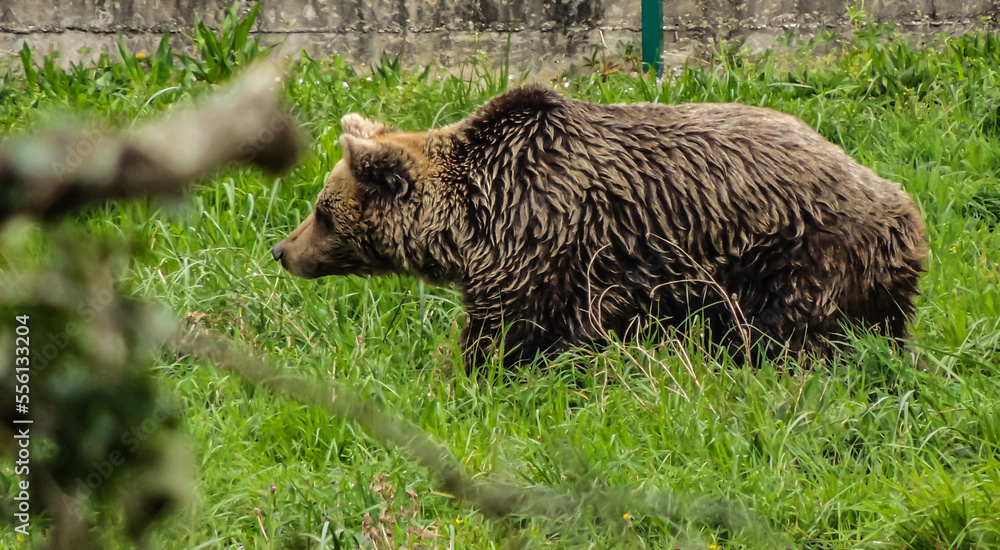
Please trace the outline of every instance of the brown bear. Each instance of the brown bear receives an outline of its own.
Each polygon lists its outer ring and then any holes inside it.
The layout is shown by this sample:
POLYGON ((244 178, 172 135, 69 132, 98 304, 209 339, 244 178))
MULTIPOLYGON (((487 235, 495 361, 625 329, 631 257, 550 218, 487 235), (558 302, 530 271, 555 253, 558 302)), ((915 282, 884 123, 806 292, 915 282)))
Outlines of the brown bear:
POLYGON ((676 327, 696 313, 713 339, 738 351, 765 342, 765 353, 826 353, 832 336, 846 323, 897 338, 904 338, 927 253, 924 225, 912 199, 899 185, 876 176, 794 116, 739 104, 599 105, 568 99, 551 90, 530 86, 502 93, 461 123, 419 133, 403 133, 351 113, 343 118, 342 160, 335 166, 317 200, 315 211, 272 251, 290 273, 309 279, 328 275, 405 273, 437 283, 458 283, 468 315, 462 343, 469 369, 503 348, 506 365, 605 338, 612 332, 624 339, 649 326, 676 327))

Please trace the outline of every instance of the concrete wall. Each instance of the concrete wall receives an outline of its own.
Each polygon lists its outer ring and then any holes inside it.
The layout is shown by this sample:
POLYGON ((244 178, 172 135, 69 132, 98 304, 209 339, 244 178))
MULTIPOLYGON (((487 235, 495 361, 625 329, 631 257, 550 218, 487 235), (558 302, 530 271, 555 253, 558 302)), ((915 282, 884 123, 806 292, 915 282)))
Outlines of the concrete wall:
MULTIPOLYGON (((514 66, 556 72, 590 53, 590 45, 603 43, 613 50, 619 40, 638 40, 641 26, 639 0, 263 0, 257 29, 268 43, 279 42, 285 54, 305 49, 312 55, 338 53, 357 63, 370 62, 384 51, 405 53, 406 62, 413 65, 436 61, 450 68, 469 60, 480 49, 493 56, 502 53, 509 31, 513 31, 511 59, 514 66)), ((78 61, 94 57, 98 51, 114 51, 115 32, 124 31, 135 51, 152 50, 163 31, 190 32, 199 17, 215 27, 221 9, 230 2, 215 0, 0 0, 0 55, 16 51, 25 40, 42 51, 60 50, 63 62, 78 61)), ((796 29, 798 35, 810 35, 821 29, 848 30, 847 9, 853 0, 664 0, 663 26, 667 63, 681 62, 686 55, 704 48, 713 39, 743 40, 753 48, 769 47, 788 29, 796 29)), ((974 28, 997 29, 1000 0, 866 0, 864 7, 874 21, 895 21, 899 29, 918 39, 940 32, 957 33, 974 28)), ((242 0, 240 10, 249 9, 249 2, 242 0)))

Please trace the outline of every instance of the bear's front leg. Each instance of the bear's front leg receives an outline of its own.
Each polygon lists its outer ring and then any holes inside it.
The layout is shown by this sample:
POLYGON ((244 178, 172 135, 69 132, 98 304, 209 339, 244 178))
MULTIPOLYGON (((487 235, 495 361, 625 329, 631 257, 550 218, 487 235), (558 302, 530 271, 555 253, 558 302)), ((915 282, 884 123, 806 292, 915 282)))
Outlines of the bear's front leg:
POLYGON ((571 341, 561 337, 565 334, 575 334, 571 331, 554 329, 531 319, 516 319, 507 324, 467 314, 467 322, 462 334, 462 348, 466 371, 471 376, 481 376, 485 374, 486 365, 491 361, 498 361, 508 373, 519 367, 543 357, 553 357, 571 347, 571 341))
POLYGON ((466 314, 466 324, 461 334, 462 355, 467 375, 471 377, 478 377, 485 374, 485 366, 487 362, 496 352, 495 343, 500 341, 500 334, 499 327, 485 319, 466 314))

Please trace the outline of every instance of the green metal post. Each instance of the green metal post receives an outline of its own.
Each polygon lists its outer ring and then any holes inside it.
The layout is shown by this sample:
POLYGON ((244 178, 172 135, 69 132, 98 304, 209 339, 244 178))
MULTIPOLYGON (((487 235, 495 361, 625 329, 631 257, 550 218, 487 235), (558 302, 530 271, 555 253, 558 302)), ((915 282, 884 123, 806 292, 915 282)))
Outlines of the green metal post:
POLYGON ((641 5, 642 47, 642 54, 643 70, 648 71, 650 66, 654 68, 656 76, 660 77, 663 71, 662 56, 662 39, 663 35, 662 28, 663 23, 662 8, 662 0, 642 0, 641 5))

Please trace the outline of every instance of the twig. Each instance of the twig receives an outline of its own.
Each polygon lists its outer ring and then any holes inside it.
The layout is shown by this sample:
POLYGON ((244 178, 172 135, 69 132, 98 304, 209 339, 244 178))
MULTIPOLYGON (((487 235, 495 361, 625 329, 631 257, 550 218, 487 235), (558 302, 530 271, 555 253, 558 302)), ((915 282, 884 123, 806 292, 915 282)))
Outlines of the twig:
POLYGON ((17 140, 0 150, 0 222, 18 214, 50 219, 94 202, 143 196, 179 195, 190 182, 210 171, 228 163, 249 162, 269 171, 280 172, 293 165, 303 144, 299 131, 280 103, 281 73, 274 63, 265 63, 248 71, 231 84, 208 97, 200 106, 175 113, 136 132, 108 138, 99 130, 70 129, 54 130, 31 139, 17 140))
POLYGON ((236 373, 274 392, 310 406, 325 410, 333 416, 357 423, 366 433, 382 443, 401 449, 426 468, 442 483, 437 493, 451 494, 489 517, 500 518, 516 515, 553 518, 573 516, 588 506, 604 512, 615 510, 609 517, 622 517, 622 510, 646 511, 676 522, 698 520, 721 526, 734 532, 741 532, 766 546, 787 547, 783 542, 777 542, 764 521, 751 512, 737 505, 705 498, 683 498, 669 492, 654 491, 638 492, 620 489, 596 487, 580 496, 545 487, 519 487, 489 480, 475 480, 446 448, 417 426, 384 413, 371 403, 353 392, 329 382, 325 383, 285 376, 269 362, 243 352, 231 341, 196 328, 189 328, 178 331, 169 344, 175 353, 189 353, 200 359, 214 362, 219 368, 236 373))

